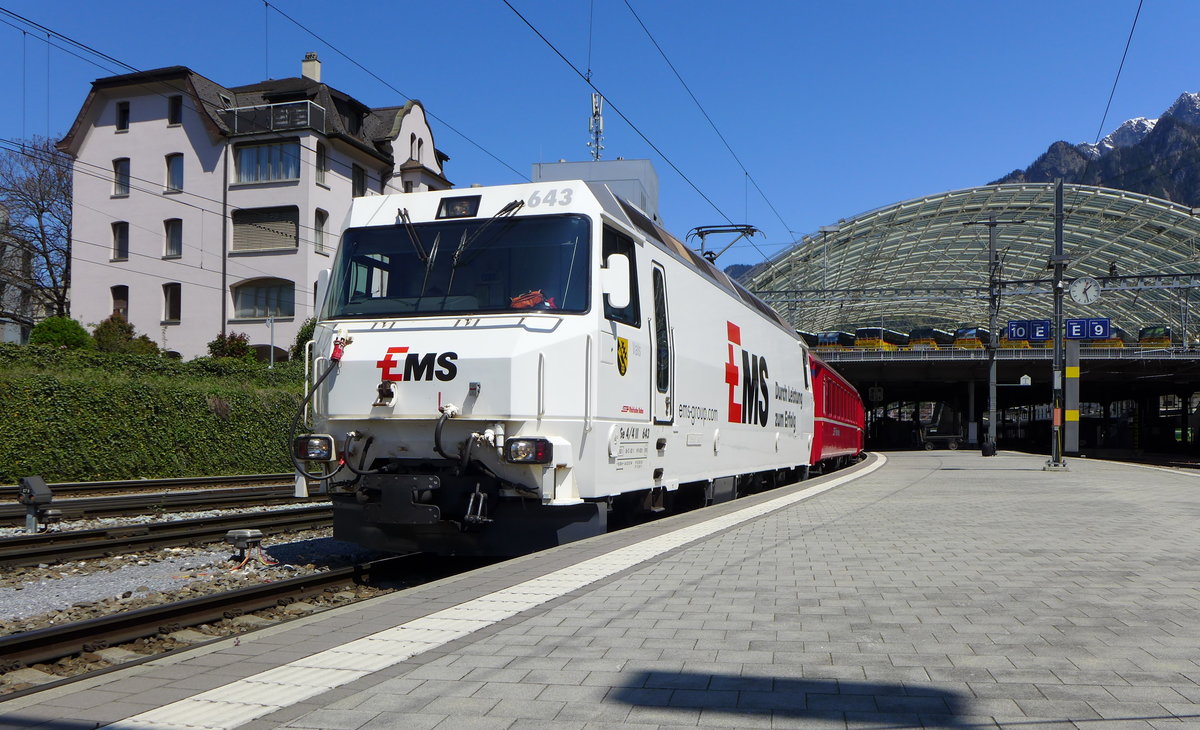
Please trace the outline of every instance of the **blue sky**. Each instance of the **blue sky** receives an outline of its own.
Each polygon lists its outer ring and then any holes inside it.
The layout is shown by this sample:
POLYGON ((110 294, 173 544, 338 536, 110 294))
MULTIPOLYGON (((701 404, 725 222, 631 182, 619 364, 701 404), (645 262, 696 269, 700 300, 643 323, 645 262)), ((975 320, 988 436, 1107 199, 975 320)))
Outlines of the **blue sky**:
MULTIPOLYGON (((660 210, 668 228, 680 236, 696 225, 749 222, 765 231, 752 245, 740 244, 720 258, 720 265, 759 262, 821 226, 904 199, 986 183, 1033 161, 1052 141, 1095 142, 1135 13, 1138 0, 1087 0, 764 2, 757 0, 509 0, 571 63, 586 71, 608 99, 603 157, 651 158, 660 176, 660 210), (639 25, 632 6, 736 155, 735 159, 639 25), (654 146, 649 145, 612 109, 615 105, 654 146)), ((522 182, 535 161, 586 160, 591 89, 501 0, 376 4, 369 10, 310 0, 270 0, 321 41, 258 0, 101 3, 0 0, 1 6, 141 70, 183 64, 227 87, 297 75, 305 51, 320 53, 324 81, 375 107, 421 99, 430 114, 437 147, 451 156, 445 173, 457 186, 522 182)), ((0 138, 64 134, 95 78, 125 71, 109 62, 90 63, 46 44, 43 37, 0 24, 0 86, 9 112, 0 118, 0 138)), ((1157 117, 1184 91, 1200 91, 1199 3, 1188 0, 1145 0, 1102 135, 1132 116, 1157 117)))

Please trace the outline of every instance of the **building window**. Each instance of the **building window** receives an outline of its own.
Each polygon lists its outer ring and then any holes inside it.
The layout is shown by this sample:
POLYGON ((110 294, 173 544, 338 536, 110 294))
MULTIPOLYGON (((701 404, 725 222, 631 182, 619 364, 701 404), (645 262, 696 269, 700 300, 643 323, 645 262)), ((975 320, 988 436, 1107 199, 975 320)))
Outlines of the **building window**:
POLYGON ((316 145, 316 168, 315 172, 316 178, 316 182, 323 185, 326 184, 326 172, 328 168, 328 157, 326 148, 323 143, 318 142, 316 145))
POLYGON ((298 244, 299 210, 294 206, 287 207, 246 209, 234 211, 232 215, 233 233, 232 251, 251 251, 296 249, 298 244))
POLYGON ((286 180, 298 180, 300 171, 299 140, 293 140, 284 142, 262 144, 244 145, 237 147, 235 152, 236 182, 243 183, 268 182, 286 180))
POLYGON ((294 317, 294 297, 295 287, 293 282, 281 279, 258 279, 235 285, 232 291, 234 302, 235 317, 241 319, 257 319, 269 317, 294 317))
POLYGON ((129 255, 129 226, 128 222, 115 222, 111 224, 112 234, 112 259, 122 261, 127 260, 129 255))
POLYGON ((125 197, 129 195, 130 189, 130 160, 127 158, 120 158, 113 161, 114 180, 113 195, 120 197, 125 197))
POLYGON ((328 219, 328 213, 320 209, 317 209, 314 217, 314 248, 317 253, 326 253, 326 235, 328 219))
POLYGON ((416 161, 423 163, 423 149, 424 143, 423 139, 418 139, 417 144, 417 152, 416 161))
POLYGON ((126 101, 122 101, 116 103, 116 120, 115 127, 116 131, 128 131, 130 120, 130 102, 126 101))
POLYGON ((166 181, 165 192, 179 192, 183 190, 184 178, 184 162, 182 153, 175 153, 165 156, 166 168, 166 181))
POLYGON ((181 317, 181 283, 167 283, 162 285, 163 295, 163 321, 176 323, 180 321, 181 317))
POLYGON ((409 180, 403 182, 403 191, 406 193, 410 193, 414 191, 414 186, 413 181, 409 180))
POLYGON ((128 318, 128 286, 124 285, 115 285, 110 288, 112 303, 112 314, 118 314, 127 320, 128 318))
POLYGON ((181 219, 169 219, 164 221, 164 257, 169 258, 179 258, 182 254, 183 223, 181 219))
POLYGON ((183 98, 180 94, 168 97, 168 107, 167 120, 169 125, 178 125, 182 123, 183 98))
POLYGON ((417 156, 417 138, 414 132, 413 134, 410 134, 410 159, 416 160, 417 156))
POLYGON ((366 195, 367 189, 367 174, 365 169, 356 164, 352 165, 352 193, 353 197, 361 197, 366 195))

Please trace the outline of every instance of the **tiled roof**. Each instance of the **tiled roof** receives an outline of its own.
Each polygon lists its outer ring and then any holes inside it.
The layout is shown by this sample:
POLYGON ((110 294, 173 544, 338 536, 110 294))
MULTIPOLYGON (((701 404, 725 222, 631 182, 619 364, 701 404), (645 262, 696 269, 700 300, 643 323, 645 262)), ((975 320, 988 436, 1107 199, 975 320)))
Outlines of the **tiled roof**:
MULTIPOLYGON (((184 66, 171 66, 162 68, 96 79, 69 133, 59 144, 60 149, 71 152, 98 90, 154 83, 176 83, 181 92, 188 93, 198 101, 197 108, 214 133, 228 136, 230 129, 218 112, 228 106, 222 97, 232 100, 234 107, 251 107, 290 101, 309 100, 325 109, 326 136, 338 138, 389 164, 394 162, 392 143, 404 117, 418 101, 413 100, 400 107, 371 108, 348 95, 325 84, 306 77, 273 79, 240 86, 224 87, 184 66), (362 119, 360 129, 353 131, 346 126, 349 115, 362 119)), ((449 157, 435 150, 438 159, 443 161, 449 157)))

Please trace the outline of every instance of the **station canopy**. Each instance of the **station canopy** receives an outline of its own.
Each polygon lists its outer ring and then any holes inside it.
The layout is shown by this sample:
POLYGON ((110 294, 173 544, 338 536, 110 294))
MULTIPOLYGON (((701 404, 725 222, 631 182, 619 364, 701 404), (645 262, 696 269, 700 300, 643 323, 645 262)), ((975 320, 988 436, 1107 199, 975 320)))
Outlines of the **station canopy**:
MULTIPOLYGON (((906 333, 919 326, 932 326, 952 332, 959 327, 989 325, 989 221, 994 220, 1000 284, 998 327, 1010 320, 1052 319, 1053 310, 1051 259, 1055 243, 1055 183, 984 186, 932 195, 891 205, 824 227, 741 277, 743 283, 799 330, 813 332, 881 327, 906 333)), ((1064 185, 1063 250, 1069 261, 1063 278, 1095 277, 1104 289, 1098 302, 1083 306, 1064 296, 1065 318, 1106 318, 1134 338, 1141 327, 1167 325, 1178 340, 1200 332, 1189 320, 1191 306, 1200 309, 1200 240, 1200 219, 1196 210, 1166 200, 1121 190, 1081 185, 1064 185)))

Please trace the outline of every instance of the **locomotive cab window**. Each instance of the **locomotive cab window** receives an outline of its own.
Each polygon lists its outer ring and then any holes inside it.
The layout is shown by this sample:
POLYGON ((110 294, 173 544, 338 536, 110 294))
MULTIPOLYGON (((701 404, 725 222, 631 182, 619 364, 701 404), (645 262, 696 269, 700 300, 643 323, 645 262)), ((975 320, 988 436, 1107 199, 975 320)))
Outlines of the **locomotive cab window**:
POLYGON ((346 232, 331 277, 330 317, 390 317, 423 316, 442 313, 463 314, 539 311, 584 312, 588 309, 590 223, 586 217, 575 215, 445 220, 429 223, 351 229, 346 232))
POLYGON ((625 255, 629 262, 629 302, 626 307, 616 308, 611 305, 606 294, 604 304, 604 314, 607 319, 640 328, 640 314, 638 282, 636 270, 635 245, 632 239, 606 226, 603 231, 602 252, 602 265, 606 266, 610 255, 619 254, 625 255))

